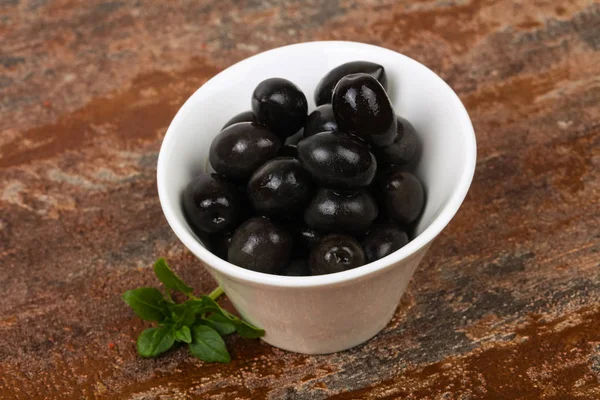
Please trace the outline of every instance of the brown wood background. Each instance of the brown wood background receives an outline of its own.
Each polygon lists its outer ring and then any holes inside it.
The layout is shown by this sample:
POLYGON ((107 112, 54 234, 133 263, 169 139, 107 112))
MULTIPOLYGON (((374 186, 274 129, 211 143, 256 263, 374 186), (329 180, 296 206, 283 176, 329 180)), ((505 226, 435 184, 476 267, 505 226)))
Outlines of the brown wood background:
POLYGON ((521 0, 401 1, 152 0, 128 1, 0 0, 0 397, 8 399, 264 399, 600 399, 600 5, 592 1, 521 0), (230 365, 208 365, 194 359, 183 348, 153 361, 136 357, 134 339, 144 326, 121 301, 120 294, 128 288, 156 284, 149 267, 158 256, 165 256, 182 276, 206 292, 214 284, 170 231, 159 207, 155 183, 156 157, 165 129, 183 101, 211 76, 232 63, 263 50, 294 42, 329 39, 355 40, 388 47, 419 60, 437 72, 457 91, 470 113, 477 134, 479 155, 473 186, 461 210, 434 245, 412 281, 392 323, 370 342, 349 351, 322 357, 291 354, 256 341, 227 338, 234 359, 230 365))

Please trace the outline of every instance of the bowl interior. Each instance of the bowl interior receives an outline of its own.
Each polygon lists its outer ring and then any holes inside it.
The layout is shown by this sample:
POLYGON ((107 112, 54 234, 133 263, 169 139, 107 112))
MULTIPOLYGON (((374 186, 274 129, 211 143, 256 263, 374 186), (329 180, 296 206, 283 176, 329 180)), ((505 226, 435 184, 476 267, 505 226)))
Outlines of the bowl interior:
POLYGON ((303 90, 308 100, 310 113, 315 107, 313 93, 317 83, 329 70, 345 62, 357 60, 366 60, 382 64, 388 76, 388 93, 397 113, 412 122, 422 142, 422 156, 416 172, 425 186, 427 197, 426 207, 416 230, 421 234, 442 213, 448 214, 437 230, 421 247, 436 236, 455 213, 466 194, 473 174, 475 159, 475 144, 473 130, 466 111, 457 96, 443 80, 423 65, 401 54, 375 46, 349 42, 314 42, 283 47, 253 56, 223 71, 195 92, 181 108, 169 128, 161 149, 158 166, 158 183, 162 206, 169 222, 181 240, 189 247, 194 234, 186 223, 180 204, 181 193, 190 179, 205 169, 211 142, 225 122, 237 113, 250 109, 251 95, 257 84, 266 78, 279 77, 289 79, 303 90))

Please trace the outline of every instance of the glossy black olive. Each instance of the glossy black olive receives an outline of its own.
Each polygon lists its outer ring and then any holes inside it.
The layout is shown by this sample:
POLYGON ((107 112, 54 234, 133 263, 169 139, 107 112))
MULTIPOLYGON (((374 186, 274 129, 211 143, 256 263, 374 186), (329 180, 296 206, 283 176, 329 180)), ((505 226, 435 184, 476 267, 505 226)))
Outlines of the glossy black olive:
POLYGON ((339 192, 329 189, 320 189, 311 201, 305 211, 304 218, 307 225, 323 233, 334 232, 341 232, 351 234, 357 236, 364 234, 368 231, 378 214, 378 208, 375 199, 365 190, 360 190, 352 192, 339 192))
POLYGON ((282 148, 280 152, 280 156, 285 157, 290 157, 297 158, 297 145, 287 144, 282 147, 282 148))
POLYGON ((238 114, 233 117, 228 121, 226 123, 221 129, 222 130, 234 124, 241 122, 257 122, 253 112, 249 110, 238 114))
POLYGON ((312 251, 309 260, 309 268, 312 275, 319 275, 340 272, 355 268, 365 264, 365 255, 359 243, 352 236, 337 234, 333 234, 324 237, 312 251))
POLYGON ((294 259, 280 271, 279 274, 285 276, 310 276, 310 271, 308 267, 308 261, 305 259, 294 259))
POLYGON ((205 174, 203 173, 194 178, 187 186, 183 193, 183 210, 187 220, 193 230, 198 232, 213 233, 223 232, 233 229, 238 221, 240 205, 240 198, 235 186, 229 183, 221 177, 215 174, 205 174))
POLYGON ((227 255, 233 234, 233 232, 228 232, 224 234, 215 234, 211 236, 208 242, 209 246, 208 247, 211 252, 221 258, 227 261, 227 255))
POLYGON ((375 157, 366 145, 341 132, 323 132, 302 140, 298 145, 298 157, 303 167, 307 170, 314 180, 324 187, 346 189, 365 187, 369 185, 375 176, 377 165, 375 157))
POLYGON ((402 226, 406 226, 416 221, 424 208, 425 200, 425 196, 424 189, 419 179, 411 173, 400 170, 399 167, 393 167, 383 172, 378 179, 378 183, 380 187, 379 195, 380 199, 380 204, 384 209, 386 215, 402 226))
POLYGON ((284 228, 268 219, 263 217, 256 217, 248 220, 241 225, 235 232, 232 238, 228 253, 228 261, 238 266, 255 271, 259 272, 275 274, 284 266, 289 262, 292 249, 292 237, 284 228))
POLYGON ((356 61, 343 64, 333 69, 322 78, 315 91, 315 102, 317 106, 324 104, 331 103, 332 95, 335 87, 339 80, 348 75, 358 73, 365 73, 370 75, 379 81, 383 88, 387 90, 387 79, 384 67, 375 63, 364 61, 356 61))
POLYGON ((417 159, 420 148, 420 144, 419 139, 413 126, 409 121, 404 118, 397 116, 397 137, 391 145, 383 147, 376 148, 375 152, 378 162, 380 162, 384 165, 407 165, 417 159))
POLYGON ((278 78, 272 78, 262 81, 256 88, 252 97, 252 109, 260 124, 265 125, 283 139, 294 134, 303 126, 307 116, 308 107, 306 98, 302 91, 294 84, 286 79, 278 78))
POLYGON ((367 262, 372 262, 391 254, 405 245, 409 242, 408 235, 397 227, 394 223, 389 222, 385 223, 375 224, 362 241, 362 246, 364 250, 367 262))
POLYGON ((304 126, 303 137, 306 138, 321 132, 332 131, 337 131, 338 129, 333 113, 331 104, 325 104, 318 107, 311 113, 309 115, 304 126))
POLYGON ((255 169, 269 160, 276 157, 282 146, 280 139, 275 135, 265 128, 249 122, 240 122, 226 128, 215 137, 211 145, 209 155, 210 163, 216 172, 234 180, 244 180, 252 174, 255 169))
POLYGON ((310 252, 319 242, 322 236, 318 231, 308 226, 303 222, 290 225, 288 229, 293 235, 294 243, 294 255, 300 258, 306 258, 310 252))
POLYGON ((261 214, 274 216, 299 212, 303 209, 310 199, 313 192, 313 185, 308 174, 302 167, 297 159, 290 157, 279 157, 265 163, 254 172, 248 183, 247 189, 248 197, 253 207, 261 214))
POLYGON ((384 89, 376 79, 367 74, 353 74, 342 78, 335 87, 332 99, 333 112, 338 126, 341 131, 359 136, 379 147, 392 144, 397 135, 397 122, 392 105, 384 89))
POLYGON ((299 142, 299 141, 303 139, 303 133, 304 129, 300 129, 298 132, 291 136, 287 137, 285 141, 285 145, 291 145, 296 146, 299 142))

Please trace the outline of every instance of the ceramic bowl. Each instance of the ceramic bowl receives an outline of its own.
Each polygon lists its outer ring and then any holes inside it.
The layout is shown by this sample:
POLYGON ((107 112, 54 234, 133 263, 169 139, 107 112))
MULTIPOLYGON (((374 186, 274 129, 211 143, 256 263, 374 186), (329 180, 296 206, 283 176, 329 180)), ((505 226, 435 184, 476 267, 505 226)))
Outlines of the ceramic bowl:
POLYGON ((332 41, 303 43, 278 48, 250 57, 222 71, 197 90, 179 110, 169 127, 160 150, 157 169, 158 190, 162 209, 174 233, 218 282, 240 314, 250 322, 267 330, 263 340, 271 345, 291 351, 310 354, 330 353, 350 348, 366 341, 383 329, 390 320, 415 270, 433 241, 451 220, 463 202, 472 180, 476 161, 476 142, 472 125, 465 108, 456 94, 439 76, 417 61, 391 50, 361 43, 332 41), (420 137, 423 149, 416 171, 426 189, 426 206, 416 229, 417 236, 403 248, 380 260, 348 271, 327 275, 304 277, 291 277, 263 274, 238 267, 219 258, 207 250, 188 225, 182 212, 181 197, 186 184, 197 174, 205 170, 210 144, 225 122, 237 113, 250 109, 251 94, 258 83, 267 78, 282 77, 292 81, 304 91, 309 103, 309 112, 315 108, 313 96, 315 86, 328 71, 343 63, 357 60, 367 60, 384 65, 388 78, 388 93, 397 113, 412 122, 420 137))

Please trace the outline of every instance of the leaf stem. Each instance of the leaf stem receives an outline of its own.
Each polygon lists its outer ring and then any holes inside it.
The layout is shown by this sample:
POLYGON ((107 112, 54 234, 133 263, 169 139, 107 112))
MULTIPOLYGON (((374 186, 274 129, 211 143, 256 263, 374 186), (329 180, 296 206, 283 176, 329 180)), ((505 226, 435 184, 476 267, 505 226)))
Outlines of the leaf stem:
POLYGON ((223 289, 219 286, 213 290, 208 296, 209 297, 213 300, 215 301, 224 293, 223 289))

